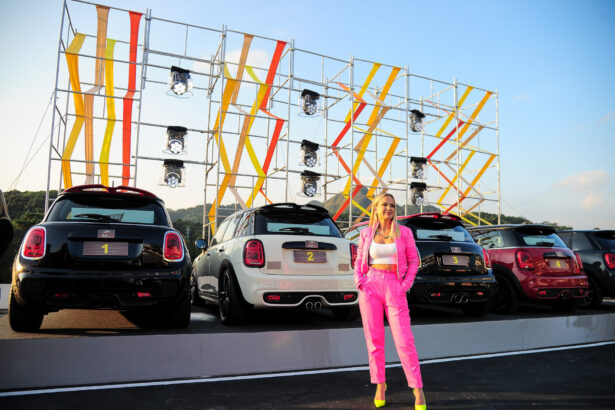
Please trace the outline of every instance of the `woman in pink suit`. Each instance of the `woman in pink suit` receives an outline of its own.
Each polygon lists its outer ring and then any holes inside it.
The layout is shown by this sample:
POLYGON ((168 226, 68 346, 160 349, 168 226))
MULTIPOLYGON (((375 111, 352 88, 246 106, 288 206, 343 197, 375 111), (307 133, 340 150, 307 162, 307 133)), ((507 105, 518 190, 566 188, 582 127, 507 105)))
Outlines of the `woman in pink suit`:
POLYGON ((411 328, 406 293, 412 286, 420 262, 411 230, 396 223, 396 205, 392 195, 387 193, 377 196, 372 202, 369 226, 361 231, 355 265, 355 284, 360 291, 359 302, 369 358, 371 382, 377 385, 374 403, 376 407, 383 407, 385 403, 385 333, 383 313, 386 313, 395 344, 409 385, 415 397, 415 409, 426 409, 418 357, 411 328))

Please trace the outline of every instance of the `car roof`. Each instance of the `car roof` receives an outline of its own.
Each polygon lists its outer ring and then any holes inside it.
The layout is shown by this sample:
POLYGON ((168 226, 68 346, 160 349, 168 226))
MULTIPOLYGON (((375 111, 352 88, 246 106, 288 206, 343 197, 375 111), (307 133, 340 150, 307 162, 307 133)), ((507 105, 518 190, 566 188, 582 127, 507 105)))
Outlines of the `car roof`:
POLYGON ((288 202, 284 203, 274 203, 252 209, 259 211, 280 210, 296 210, 311 212, 324 213, 330 215, 328 210, 325 208, 317 205, 309 204, 300 205, 295 203, 288 202))
POLYGON ((119 195, 127 195, 140 196, 152 198, 161 199, 152 193, 148 191, 133 187, 126 186, 110 187, 100 184, 91 184, 87 185, 79 185, 68 188, 61 192, 59 195, 78 193, 104 194, 119 195))
MULTIPOLYGON (((419 220, 442 219, 459 222, 461 225, 461 218, 456 215, 452 214, 430 213, 421 213, 417 214, 403 216, 397 216, 396 220, 405 220, 410 219, 419 220)), ((365 221, 351 226, 346 230, 348 231, 353 228, 369 224, 369 221, 365 221)))
POLYGON ((502 229, 525 228, 534 228, 547 229, 556 230, 553 226, 545 224, 502 224, 498 225, 484 225, 468 227, 467 231, 484 229, 489 230, 502 229))

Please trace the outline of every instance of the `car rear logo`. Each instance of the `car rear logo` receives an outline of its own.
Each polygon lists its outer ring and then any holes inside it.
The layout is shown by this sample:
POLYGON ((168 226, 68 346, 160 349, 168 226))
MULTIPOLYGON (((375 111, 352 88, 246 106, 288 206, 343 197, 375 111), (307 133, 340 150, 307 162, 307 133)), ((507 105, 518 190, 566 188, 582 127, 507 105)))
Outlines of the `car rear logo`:
POLYGON ((462 252, 461 247, 453 246, 451 246, 451 252, 456 253, 460 253, 462 252))
POLYGON ((560 251, 556 251, 556 256, 559 257, 565 257, 565 254, 564 253, 560 251))
POLYGON ((305 244, 306 248, 318 248, 318 242, 316 241, 305 241, 305 244))
POLYGON ((115 230, 109 229, 100 229, 99 231, 98 229, 98 233, 97 237, 100 238, 115 238, 115 230))

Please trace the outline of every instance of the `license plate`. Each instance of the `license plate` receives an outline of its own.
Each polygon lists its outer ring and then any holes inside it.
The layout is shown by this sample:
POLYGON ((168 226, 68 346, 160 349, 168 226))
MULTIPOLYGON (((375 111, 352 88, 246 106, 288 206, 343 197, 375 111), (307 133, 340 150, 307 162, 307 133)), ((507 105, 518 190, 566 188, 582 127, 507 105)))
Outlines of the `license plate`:
POLYGON ((294 260, 295 263, 327 263, 326 256, 326 251, 310 250, 305 251, 303 250, 293 250, 294 260))
POLYGON ((459 255, 442 255, 442 259, 443 265, 452 266, 462 266, 466 267, 469 266, 469 256, 459 255))
POLYGON ((92 241, 88 241, 83 243, 83 256, 128 256, 128 242, 108 242, 92 241))
POLYGON ((548 263, 549 263, 550 268, 555 269, 567 269, 569 268, 567 260, 559 259, 549 259, 548 263))

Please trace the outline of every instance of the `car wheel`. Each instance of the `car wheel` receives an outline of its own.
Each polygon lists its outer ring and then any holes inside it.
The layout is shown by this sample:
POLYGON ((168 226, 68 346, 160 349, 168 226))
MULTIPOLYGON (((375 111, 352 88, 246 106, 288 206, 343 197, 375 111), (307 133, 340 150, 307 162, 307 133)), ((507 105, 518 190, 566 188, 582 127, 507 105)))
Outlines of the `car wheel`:
POLYGON ((247 304, 244 300, 237 282, 231 270, 227 268, 223 271, 219 291, 219 313, 222 324, 233 324, 240 323, 246 320, 248 312, 248 308, 247 304))
POLYGON ((481 317, 485 315, 490 311, 493 306, 493 304, 489 302, 475 302, 473 303, 469 303, 463 306, 462 307, 463 312, 469 316, 477 317, 481 317))
POLYGON ((581 307, 594 309, 599 308, 602 302, 604 296, 602 290, 594 279, 588 276, 589 289, 588 294, 584 299, 582 303, 581 302, 581 307))
POLYGON ((357 306, 350 306, 348 307, 335 307, 331 308, 334 318, 339 321, 354 321, 360 316, 360 312, 357 306))
POLYGON ((498 285, 498 291, 496 295, 493 308, 495 312, 503 314, 510 314, 517 310, 519 302, 516 292, 510 280, 503 276, 497 274, 496 278, 498 285))
POLYGON ((9 303, 9 320, 10 326, 14 331, 21 332, 31 332, 40 329, 45 313, 35 308, 20 305, 17 301, 11 288, 9 303))
POLYGON ((184 290, 183 294, 180 301, 178 305, 170 307, 164 314, 164 320, 165 324, 170 328, 184 328, 188 326, 190 321, 191 307, 190 288, 184 290))
POLYGON ((205 305, 204 301, 200 296, 198 290, 198 286, 197 281, 193 278, 195 277, 191 275, 190 280, 190 298, 191 304, 192 304, 196 306, 203 306, 205 305))

